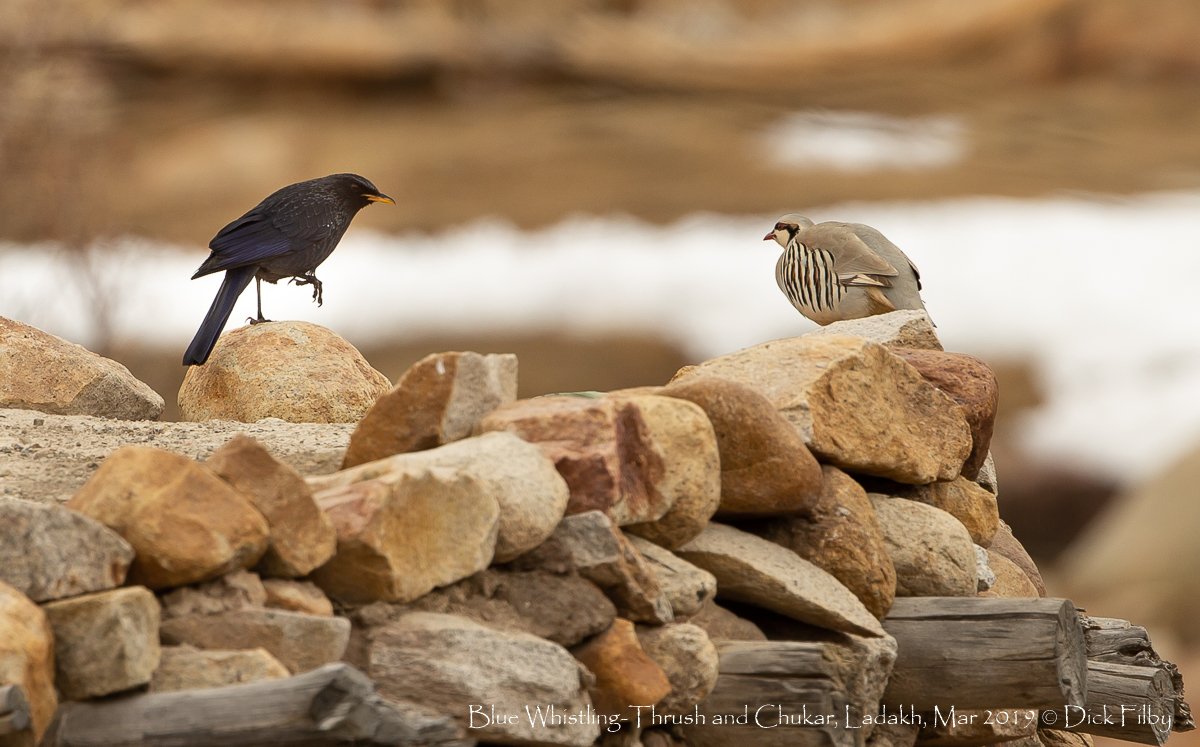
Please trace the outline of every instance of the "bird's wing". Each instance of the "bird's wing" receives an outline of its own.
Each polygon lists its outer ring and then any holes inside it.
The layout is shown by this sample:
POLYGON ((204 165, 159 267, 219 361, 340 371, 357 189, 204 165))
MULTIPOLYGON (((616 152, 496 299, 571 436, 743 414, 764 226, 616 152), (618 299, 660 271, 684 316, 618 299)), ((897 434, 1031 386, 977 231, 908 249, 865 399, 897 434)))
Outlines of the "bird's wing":
POLYGON ((266 210, 265 202, 223 228, 209 243, 212 253, 193 277, 220 271, 257 264, 332 238, 335 232, 335 227, 321 220, 318 206, 306 201, 298 201, 293 205, 289 200, 278 200, 266 210))
POLYGON ((834 270, 843 285, 891 286, 888 279, 899 274, 896 268, 864 241, 849 224, 833 223, 820 223, 803 231, 796 237, 808 246, 826 251, 833 257, 834 270))

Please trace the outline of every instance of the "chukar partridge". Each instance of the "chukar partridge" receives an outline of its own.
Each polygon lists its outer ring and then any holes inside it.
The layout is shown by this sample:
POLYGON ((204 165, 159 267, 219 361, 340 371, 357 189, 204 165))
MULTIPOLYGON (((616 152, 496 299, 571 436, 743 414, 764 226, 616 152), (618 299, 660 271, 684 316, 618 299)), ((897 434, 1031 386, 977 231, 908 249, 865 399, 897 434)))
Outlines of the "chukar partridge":
POLYGON ((806 317, 821 325, 843 320, 861 318, 900 309, 926 310, 919 293, 921 285, 918 269, 901 250, 874 228, 861 224, 837 222, 814 223, 800 214, 788 214, 781 217, 764 239, 777 241, 784 249, 776 264, 776 282, 794 307, 806 317))

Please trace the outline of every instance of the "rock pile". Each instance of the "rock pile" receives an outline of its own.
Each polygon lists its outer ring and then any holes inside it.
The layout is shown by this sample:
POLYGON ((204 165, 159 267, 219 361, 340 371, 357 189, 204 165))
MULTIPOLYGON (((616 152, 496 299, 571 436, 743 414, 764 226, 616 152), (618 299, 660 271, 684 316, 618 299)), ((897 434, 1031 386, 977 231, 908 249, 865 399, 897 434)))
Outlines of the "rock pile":
MULTIPOLYGON (((0 744, 516 744, 520 745, 691 744, 979 745, 1019 740, 1023 747, 1091 740, 1038 715, 1098 707, 1087 691, 1093 664, 1083 621, 1069 602, 1049 598, 1037 569, 999 517, 995 476, 986 457, 997 401, 994 377, 975 359, 942 351, 924 315, 901 312, 793 339, 775 341, 686 368, 664 387, 516 400, 516 358, 447 352, 423 359, 368 408, 347 439, 342 469, 304 477, 253 437, 238 435, 200 461, 143 443, 116 448, 63 506, 34 495, 0 499, 0 744)), ((1119 686, 1154 681, 1137 696, 1180 729, 1191 723, 1177 675, 1146 643, 1140 661, 1095 664, 1119 686)), ((257 353, 251 338, 225 348, 243 363, 223 370, 222 402, 257 353)), ((197 412, 208 406, 201 385, 184 383, 197 412)), ((1163 740, 1166 733, 1141 730, 1108 735, 1163 740)))

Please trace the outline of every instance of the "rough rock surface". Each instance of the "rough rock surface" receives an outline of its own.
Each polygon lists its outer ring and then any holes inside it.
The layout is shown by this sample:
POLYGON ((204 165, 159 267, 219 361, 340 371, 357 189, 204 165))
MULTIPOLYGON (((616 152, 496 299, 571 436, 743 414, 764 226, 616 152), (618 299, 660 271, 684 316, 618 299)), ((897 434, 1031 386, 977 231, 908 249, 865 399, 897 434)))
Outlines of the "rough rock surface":
POLYGON ((803 558, 827 571, 850 589, 876 618, 882 620, 891 607, 896 591, 896 572, 873 506, 865 491, 854 479, 838 468, 826 465, 821 468, 824 477, 821 495, 808 514, 778 518, 756 524, 751 531, 794 552, 803 558))
POLYGON ((607 629, 616 616, 616 608, 595 584, 577 575, 561 575, 542 570, 518 571, 491 568, 452 585, 434 591, 411 603, 411 609, 459 615, 496 629, 530 633, 568 647, 607 629))
POLYGON ((39 740, 52 719, 58 704, 55 688, 55 643, 50 625, 43 610, 14 588, 0 581, 0 683, 21 685, 30 706, 34 739, 39 740))
POLYGON ((149 685, 149 692, 163 692, 216 687, 289 677, 289 671, 277 659, 264 649, 260 648, 246 650, 205 650, 185 645, 162 647, 159 667, 155 671, 149 685))
POLYGON ((552 533, 565 512, 569 495, 566 483, 540 449, 509 433, 487 433, 426 451, 396 455, 324 476, 309 478, 308 482, 316 490, 325 490, 367 480, 378 480, 387 483, 433 468, 442 468, 470 476, 478 480, 500 505, 500 512, 494 562, 506 562, 539 545, 552 533))
POLYGON ((694 624, 680 623, 656 627, 642 626, 637 627, 637 635, 643 649, 665 672, 671 686, 671 692, 656 704, 656 711, 668 714, 687 714, 711 692, 717 681, 719 660, 716 648, 705 631, 694 624))
POLYGON ((264 648, 294 675, 341 659, 347 648, 351 625, 347 618, 311 615, 274 609, 241 609, 212 615, 195 615, 164 620, 161 629, 162 642, 170 644, 186 644, 205 649, 236 650, 264 648))
POLYGON ((674 619, 671 605, 651 567, 609 517, 600 511, 590 511, 565 517, 548 540, 513 563, 516 568, 540 569, 561 573, 576 572, 601 588, 614 603, 622 616, 638 622, 665 623, 674 619))
POLYGON ((837 631, 874 635, 884 635, 879 622, 847 588, 825 571, 787 549, 748 533, 714 522, 698 537, 676 552, 682 557, 714 574, 718 584, 718 597, 750 603, 803 622, 837 631))
POLYGON ((1041 596, 1039 590, 1032 581, 1018 565, 1006 557, 989 549, 987 553, 989 566, 995 575, 995 582, 988 591, 986 595, 1008 598, 1035 598, 1041 596))
POLYGON ((265 595, 265 606, 272 608, 323 616, 332 616, 334 612, 332 603, 319 587, 309 581, 290 579, 269 578, 263 580, 265 595))
POLYGON ((724 379, 701 377, 670 385, 660 390, 663 395, 692 401, 703 409, 714 429, 720 454, 721 486, 717 516, 722 517, 755 516, 789 514, 810 509, 821 490, 820 466, 798 433, 767 399, 750 387, 724 379))
POLYGON ((56 685, 66 700, 80 700, 120 692, 148 683, 159 663, 160 653, 159 633, 160 609, 154 594, 144 587, 127 587, 113 590, 93 593, 48 603, 43 607, 54 633, 55 645, 56 685))
POLYGON ((698 613, 688 618, 687 622, 702 628, 713 641, 728 640, 766 641, 767 637, 763 631, 752 622, 741 617, 712 601, 708 601, 703 605, 698 613))
POLYGON ((715 598, 717 585, 715 577, 710 573, 684 560, 670 551, 640 537, 628 536, 629 541, 641 555, 658 582, 670 604, 675 617, 689 617, 698 613, 705 603, 715 598))
POLYGON ((441 585, 452 583, 486 568, 493 559, 499 520, 499 505, 487 484, 471 476, 442 468, 432 468, 419 472, 399 474, 394 480, 372 479, 318 492, 317 502, 333 521, 338 537, 337 552, 331 560, 312 574, 312 578, 328 595, 347 602, 410 601, 441 585))
POLYGON ((10 498, 0 497, 0 581, 10 584, 34 601, 43 602, 116 587, 123 582, 134 554, 132 547, 117 534, 99 522, 66 508, 10 498))
POLYGON ((1044 580, 1038 568, 1021 543, 1016 539, 1007 523, 1001 520, 989 547, 990 551, 998 554, 1010 560, 1020 568, 1032 583, 1040 596, 1047 596, 1047 590, 1044 580))
POLYGON ((510 354, 483 355, 472 352, 448 352, 431 354, 411 366, 392 389, 379 397, 355 428, 342 466, 348 468, 396 454, 433 448, 469 436, 482 418, 498 406, 515 401, 517 389, 517 357, 510 354))
POLYGON ((315 503, 311 490, 301 476, 291 467, 275 459, 261 443, 247 436, 239 435, 215 451, 204 464, 248 498, 267 520, 270 528, 269 544, 257 567, 266 575, 291 578, 304 576, 330 559, 336 547, 336 534, 329 518, 315 503))
POLYGON ((988 455, 999 401, 999 388, 996 376, 990 367, 981 360, 969 355, 928 350, 893 348, 893 352, 915 367, 925 379, 962 406, 972 434, 972 450, 962 467, 962 474, 971 480, 977 477, 988 455))
POLYGON ((124 420, 155 420, 164 410, 164 399, 118 363, 91 352, 82 347, 23 323, 0 317, 0 408, 25 409, 60 415, 85 415, 124 420))
POLYGON ((85 416, 55 416, 28 410, 0 410, 0 495, 22 498, 42 503, 64 502, 79 489, 104 459, 121 446, 130 445, 152 446, 202 460, 238 433, 249 435, 262 443, 279 459, 303 474, 323 474, 338 469, 352 424, 295 424, 272 420, 250 425, 218 420, 201 423, 168 423, 145 421, 117 421, 85 416))
POLYGON ((943 348, 928 314, 918 310, 898 310, 890 313, 858 319, 834 322, 807 334, 811 336, 828 335, 841 335, 865 338, 874 342, 890 347, 901 347, 941 351, 943 348))
MULTIPOLYGON (((619 525, 652 522, 664 516, 678 497, 697 491, 719 491, 719 452, 710 425, 706 433, 698 433, 694 427, 676 428, 677 423, 697 424, 704 414, 694 404, 673 399, 643 395, 599 398, 552 396, 520 401, 501 407, 483 419, 479 427, 484 431, 507 430, 540 447, 553 462, 570 489, 569 514, 602 509, 619 525), (653 399, 653 410, 665 420, 652 419, 641 405, 641 398, 653 399)), ((709 498, 715 507, 718 496, 709 498)))
POLYGON ((237 570, 204 583, 177 588, 162 596, 162 619, 198 615, 208 615, 246 608, 261 608, 266 604, 267 594, 262 581, 256 574, 243 570, 237 570))
POLYGON ((71 500, 68 506, 105 524, 123 537, 137 553, 129 572, 130 580, 158 590, 213 578, 229 571, 255 565, 267 547, 268 523, 247 499, 214 474, 189 458, 151 447, 133 446, 120 448, 107 459, 71 500))
POLYGON ((921 486, 903 487, 893 495, 917 501, 944 510, 960 521, 968 531, 974 543, 984 547, 989 546, 999 526, 999 511, 996 496, 966 477, 960 477, 950 481, 940 481, 921 486))
POLYGON ((618 617, 608 629, 573 649, 572 653, 596 677, 589 689, 593 704, 600 713, 628 715, 634 706, 648 706, 656 704, 671 692, 672 684, 664 670, 643 649, 632 622, 618 617))
POLYGON ((776 340, 714 359, 677 373, 675 381, 686 382, 705 375, 735 380, 759 390, 793 424, 817 457, 840 468, 918 485, 957 477, 971 449, 970 430, 961 406, 923 379, 917 370, 889 352, 885 347, 862 338, 823 335, 776 340))
POLYGON ((895 567, 897 580, 896 596, 975 596, 977 589, 975 547, 968 532, 958 520, 940 509, 914 501, 870 494, 895 567))
POLYGON ((531 725, 524 708, 541 706, 543 715, 551 705, 560 714, 574 714, 592 707, 580 666, 570 654, 559 645, 528 634, 497 631, 458 616, 414 611, 372 632, 366 673, 375 681, 382 696, 412 701, 452 716, 466 728, 474 715, 476 727, 466 732, 482 742, 510 744, 557 744, 569 747, 588 747, 601 734, 598 724, 584 720, 568 723, 531 725), (491 718, 493 705, 497 716, 517 716, 510 722, 491 718), (471 712, 464 704, 480 704, 481 712, 471 712))
POLYGON ((385 376, 372 368, 355 348, 330 330, 307 322, 289 321, 248 325, 223 334, 205 365, 188 368, 177 398, 183 421, 202 421, 215 419, 256 422, 265 418, 279 418, 288 422, 351 423, 359 421, 379 396, 387 392, 391 385, 385 376))

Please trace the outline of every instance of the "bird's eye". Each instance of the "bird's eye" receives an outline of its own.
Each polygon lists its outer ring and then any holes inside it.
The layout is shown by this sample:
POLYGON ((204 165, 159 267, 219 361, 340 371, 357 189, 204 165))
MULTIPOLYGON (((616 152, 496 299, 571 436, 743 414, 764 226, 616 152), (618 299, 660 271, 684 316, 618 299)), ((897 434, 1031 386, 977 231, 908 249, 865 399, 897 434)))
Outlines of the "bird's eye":
POLYGON ((781 222, 775 224, 774 228, 776 229, 774 230, 786 230, 786 227, 787 228, 785 224, 781 222))

